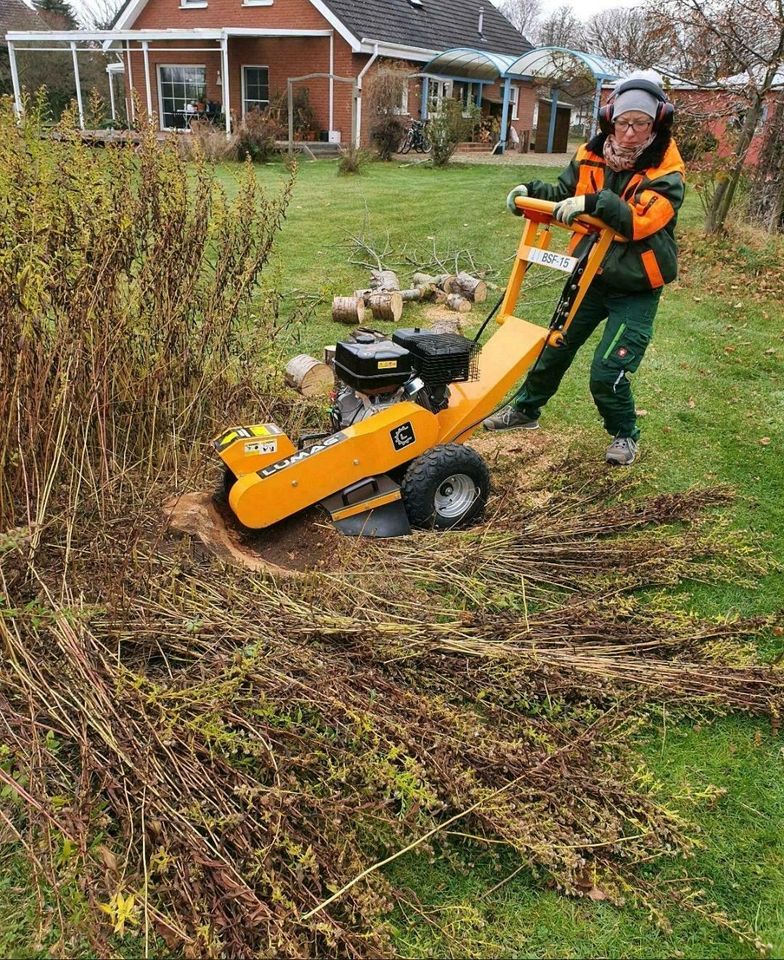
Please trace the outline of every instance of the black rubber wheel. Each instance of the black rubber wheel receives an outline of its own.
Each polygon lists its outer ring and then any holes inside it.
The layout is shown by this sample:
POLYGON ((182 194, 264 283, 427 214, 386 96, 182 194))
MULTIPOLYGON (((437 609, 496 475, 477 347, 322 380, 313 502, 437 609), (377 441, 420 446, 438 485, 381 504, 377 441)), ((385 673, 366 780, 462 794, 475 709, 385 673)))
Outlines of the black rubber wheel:
POLYGON ((237 479, 237 477, 229 467, 224 467, 223 482, 222 487, 227 504, 230 492, 237 479))
POLYGON ((398 152, 401 154, 406 154, 410 151, 412 146, 412 142, 411 137, 407 135, 402 142, 399 148, 398 152))
POLYGON ((410 522, 414 527, 445 530, 467 525, 479 518, 483 512, 489 492, 490 483, 488 470, 484 461, 473 449, 457 444, 446 444, 434 447, 412 462, 407 469, 401 485, 402 499, 410 522))

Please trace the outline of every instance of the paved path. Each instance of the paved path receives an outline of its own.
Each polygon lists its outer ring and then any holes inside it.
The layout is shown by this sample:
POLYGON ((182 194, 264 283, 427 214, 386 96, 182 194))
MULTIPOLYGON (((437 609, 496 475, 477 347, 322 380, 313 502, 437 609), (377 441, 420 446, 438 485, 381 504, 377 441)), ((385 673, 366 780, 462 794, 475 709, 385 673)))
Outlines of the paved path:
MULTIPOLYGON (((510 151, 498 156, 489 153, 457 152, 451 158, 450 163, 481 164, 487 165, 556 167, 560 169, 564 168, 572 158, 574 152, 557 154, 535 153, 522 154, 515 151, 510 151)), ((410 153, 406 155, 396 154, 394 158, 404 163, 423 163, 429 161, 429 155, 410 153)))

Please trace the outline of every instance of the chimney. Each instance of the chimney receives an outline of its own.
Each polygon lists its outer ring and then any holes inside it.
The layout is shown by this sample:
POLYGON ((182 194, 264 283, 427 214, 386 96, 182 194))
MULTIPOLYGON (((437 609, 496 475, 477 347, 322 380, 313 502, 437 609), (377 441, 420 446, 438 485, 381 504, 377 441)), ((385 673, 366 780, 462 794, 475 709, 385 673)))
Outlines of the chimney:
POLYGON ((484 9, 480 5, 478 20, 478 31, 479 37, 483 39, 483 25, 484 9))

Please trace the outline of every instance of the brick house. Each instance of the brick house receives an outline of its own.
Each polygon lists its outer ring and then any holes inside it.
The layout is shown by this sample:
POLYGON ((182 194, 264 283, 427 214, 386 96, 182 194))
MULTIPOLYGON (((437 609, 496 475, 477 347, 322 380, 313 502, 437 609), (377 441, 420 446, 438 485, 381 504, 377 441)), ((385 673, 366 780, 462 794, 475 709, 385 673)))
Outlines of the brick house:
MULTIPOLYGON (((127 0, 115 19, 112 33, 123 63, 127 90, 134 90, 138 101, 165 130, 182 126, 192 103, 202 101, 225 114, 227 128, 255 108, 264 108, 273 95, 286 93, 287 79, 315 73, 333 75, 303 81, 297 86, 306 86, 313 115, 312 137, 347 142, 352 135, 352 120, 355 116, 354 138, 368 142, 367 110, 362 110, 362 83, 369 73, 391 62, 402 63, 414 74, 421 74, 434 57, 451 48, 467 48, 489 56, 500 55, 509 63, 532 46, 488 0, 227 0, 127 0), (337 76, 357 82, 356 101, 352 84, 339 81, 337 76)), ((485 113, 500 114, 504 104, 503 81, 435 74, 426 77, 413 76, 400 106, 401 113, 421 117, 443 96, 480 99, 485 113)), ((531 81, 517 80, 508 84, 507 119, 523 137, 531 128, 535 98, 531 81)))
MULTIPOLYGON (((312 135, 346 142, 352 135, 352 85, 335 79, 341 77, 358 82, 354 135, 364 144, 368 139, 367 111, 362 111, 361 84, 369 73, 392 61, 404 64, 416 75, 439 53, 452 47, 469 47, 483 52, 514 57, 531 48, 529 42, 486 0, 317 0, 127 0, 115 20, 114 32, 142 31, 160 34, 154 42, 125 39, 123 54, 127 87, 136 90, 141 104, 150 103, 163 129, 176 127, 189 103, 200 98, 229 110, 228 123, 239 121, 248 111, 267 105, 272 94, 285 92, 288 78, 317 73, 334 75, 304 81, 314 117, 312 135), (179 38, 167 42, 160 32, 177 30, 179 38), (187 31, 198 31, 198 39, 186 39, 187 31)), ((466 97, 466 83, 453 77, 431 78, 428 92, 433 101, 446 94, 466 97)), ((417 116, 427 111, 422 101, 423 78, 412 78, 407 95, 401 103, 401 112, 417 116)), ((519 110, 521 83, 513 85, 512 122, 530 126, 530 118, 519 110)), ((501 98, 500 87, 484 84, 486 105, 501 98)))

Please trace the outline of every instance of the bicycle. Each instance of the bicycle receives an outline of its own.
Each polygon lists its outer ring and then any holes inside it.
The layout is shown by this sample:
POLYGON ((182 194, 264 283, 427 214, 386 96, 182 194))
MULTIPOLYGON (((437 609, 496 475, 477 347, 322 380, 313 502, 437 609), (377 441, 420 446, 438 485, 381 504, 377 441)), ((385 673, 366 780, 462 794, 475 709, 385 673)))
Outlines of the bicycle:
POLYGON ((419 153, 429 153, 432 146, 428 138, 426 129, 427 125, 427 120, 412 120, 399 149, 400 154, 407 154, 412 148, 419 153))

